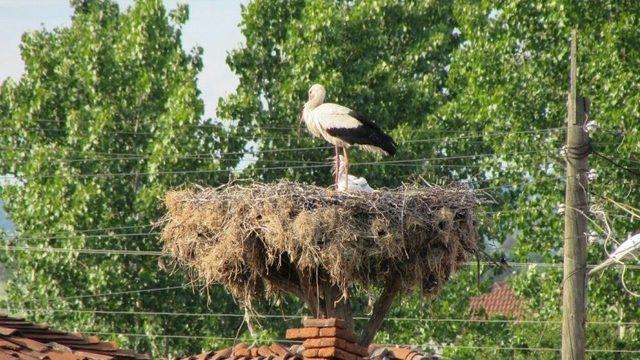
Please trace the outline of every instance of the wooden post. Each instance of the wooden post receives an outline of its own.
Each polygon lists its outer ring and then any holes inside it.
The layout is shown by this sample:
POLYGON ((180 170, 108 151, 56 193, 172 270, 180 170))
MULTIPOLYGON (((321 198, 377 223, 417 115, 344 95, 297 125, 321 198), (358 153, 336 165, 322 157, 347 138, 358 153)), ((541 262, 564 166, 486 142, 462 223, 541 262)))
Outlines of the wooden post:
POLYGON ((577 37, 575 29, 572 33, 570 56, 570 89, 568 99, 568 124, 566 154, 565 224, 564 233, 564 272, 562 286, 563 292, 562 355, 562 360, 583 360, 585 355, 586 287, 587 271, 586 266, 587 240, 588 184, 587 175, 588 171, 589 139, 584 127, 586 116, 589 110, 589 100, 578 96, 576 83, 577 67, 576 63, 577 49, 577 37))

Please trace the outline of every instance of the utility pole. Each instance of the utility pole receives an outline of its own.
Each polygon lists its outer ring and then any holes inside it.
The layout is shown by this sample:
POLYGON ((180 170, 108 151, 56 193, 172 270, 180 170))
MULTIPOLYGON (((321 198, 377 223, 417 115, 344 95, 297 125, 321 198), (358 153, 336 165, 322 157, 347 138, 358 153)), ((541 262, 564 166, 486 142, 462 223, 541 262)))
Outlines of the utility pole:
POLYGON ((565 225, 564 230, 564 272, 562 284, 563 293, 562 352, 562 360, 583 360, 585 356, 585 333, 586 311, 587 271, 586 265, 587 243, 588 181, 587 176, 588 170, 589 138, 584 126, 589 109, 589 99, 577 96, 577 33, 574 29, 572 33, 570 55, 570 89, 568 99, 568 121, 566 153, 565 225))

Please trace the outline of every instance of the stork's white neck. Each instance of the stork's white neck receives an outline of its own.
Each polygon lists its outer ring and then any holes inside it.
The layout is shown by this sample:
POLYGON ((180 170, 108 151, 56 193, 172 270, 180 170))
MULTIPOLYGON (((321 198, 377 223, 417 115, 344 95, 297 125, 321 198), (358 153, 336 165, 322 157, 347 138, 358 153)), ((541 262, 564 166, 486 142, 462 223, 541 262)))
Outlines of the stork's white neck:
POLYGON ((313 118, 313 111, 317 106, 317 105, 312 108, 308 105, 310 104, 305 104, 302 115, 303 120, 309 131, 314 137, 321 137, 321 134, 319 129, 313 118))
POLYGON ((310 111, 314 109, 320 105, 324 102, 324 98, 318 97, 314 97, 305 103, 304 108, 305 109, 310 111))

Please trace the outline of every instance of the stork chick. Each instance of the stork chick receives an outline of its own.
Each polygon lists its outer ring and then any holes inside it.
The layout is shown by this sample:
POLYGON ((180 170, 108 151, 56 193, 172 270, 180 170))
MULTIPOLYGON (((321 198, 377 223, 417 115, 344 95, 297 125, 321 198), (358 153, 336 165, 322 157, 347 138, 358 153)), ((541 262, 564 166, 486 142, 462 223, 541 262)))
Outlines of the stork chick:
POLYGON ((369 193, 374 191, 369 185, 365 177, 358 177, 351 175, 347 175, 345 172, 345 164, 343 161, 342 155, 339 155, 340 168, 337 170, 338 174, 337 176, 338 182, 336 183, 338 191, 349 192, 365 192, 369 193))

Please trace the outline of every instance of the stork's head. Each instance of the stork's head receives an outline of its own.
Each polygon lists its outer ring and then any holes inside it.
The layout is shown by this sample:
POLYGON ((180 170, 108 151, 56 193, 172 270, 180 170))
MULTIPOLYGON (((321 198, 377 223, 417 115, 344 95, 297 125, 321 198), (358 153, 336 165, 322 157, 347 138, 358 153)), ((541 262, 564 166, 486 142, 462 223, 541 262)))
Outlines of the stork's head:
POLYGON ((315 84, 309 89, 308 96, 308 101, 304 104, 303 113, 301 114, 300 121, 298 127, 298 134, 300 130, 300 126, 305 120, 304 112, 309 110, 309 111, 314 109, 320 105, 324 102, 326 92, 324 87, 319 84, 315 84))
POLYGON ((309 90, 308 95, 308 100, 306 104, 304 105, 308 106, 315 107, 323 103, 325 98, 326 93, 325 89, 322 85, 318 84, 314 84, 309 90))

